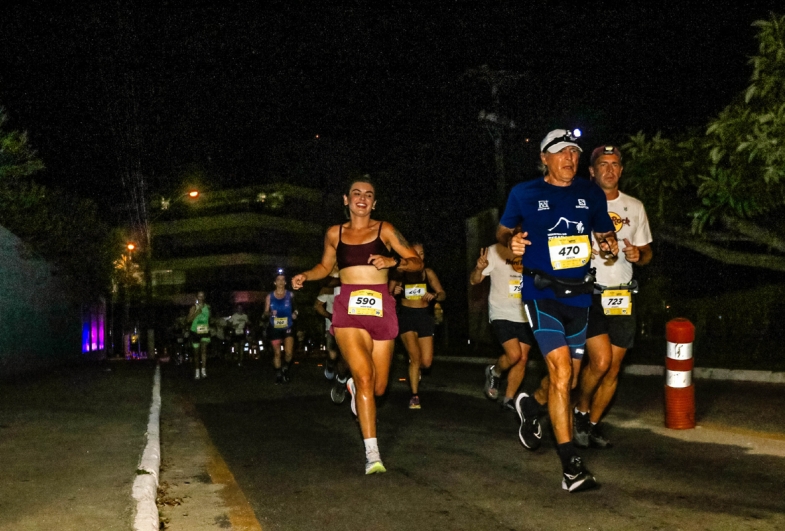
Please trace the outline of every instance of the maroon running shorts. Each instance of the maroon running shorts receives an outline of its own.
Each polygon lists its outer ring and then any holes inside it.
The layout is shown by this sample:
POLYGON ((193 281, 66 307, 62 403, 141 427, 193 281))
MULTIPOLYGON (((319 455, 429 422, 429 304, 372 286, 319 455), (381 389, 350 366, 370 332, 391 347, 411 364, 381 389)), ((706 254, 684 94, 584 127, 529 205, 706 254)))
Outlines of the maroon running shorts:
POLYGON ((356 328, 366 330, 373 340, 381 341, 388 340, 394 340, 398 334, 398 322, 396 312, 396 302, 394 297, 390 295, 386 284, 368 285, 342 284, 340 293, 334 300, 331 332, 338 328, 356 328))

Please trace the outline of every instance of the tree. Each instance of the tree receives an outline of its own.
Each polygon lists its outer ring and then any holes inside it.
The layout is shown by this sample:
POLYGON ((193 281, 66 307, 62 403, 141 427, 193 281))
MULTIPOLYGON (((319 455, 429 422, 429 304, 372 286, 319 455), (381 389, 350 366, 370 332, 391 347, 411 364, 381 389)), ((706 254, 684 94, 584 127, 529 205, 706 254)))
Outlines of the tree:
POLYGON ((44 165, 30 145, 26 133, 6 130, 7 118, 4 109, 0 108, 0 224, 22 239, 31 254, 39 256, 53 264, 59 273, 67 277, 66 286, 83 295, 101 293, 107 289, 112 268, 112 259, 107 226, 100 220, 95 203, 37 184, 32 177, 44 169, 44 165))
POLYGON ((689 131, 674 139, 663 138, 659 133, 649 139, 641 132, 631 138, 624 148, 628 155, 625 166, 626 186, 644 201, 659 239, 685 246, 724 263, 785 271, 785 241, 785 224, 781 220, 785 211, 785 16, 772 15, 769 20, 756 21, 753 25, 758 28, 758 53, 750 59, 753 71, 749 87, 707 124, 705 131, 689 131))

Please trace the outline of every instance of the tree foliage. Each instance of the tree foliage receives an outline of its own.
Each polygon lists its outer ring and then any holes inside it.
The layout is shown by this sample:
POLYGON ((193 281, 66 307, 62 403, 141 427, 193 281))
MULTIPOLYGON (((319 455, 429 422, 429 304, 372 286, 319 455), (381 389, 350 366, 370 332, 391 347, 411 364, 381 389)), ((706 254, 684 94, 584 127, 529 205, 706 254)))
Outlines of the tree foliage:
MULTIPOLYGON (((624 147, 628 155, 625 172, 628 189, 645 202, 653 223, 665 237, 689 224, 693 237, 680 241, 699 251, 722 259, 721 247, 715 247, 721 239, 735 238, 748 241, 750 250, 757 244, 785 252, 785 226, 771 222, 785 211, 785 16, 772 15, 769 20, 756 20, 758 51, 749 61, 753 71, 748 88, 740 94, 700 131, 688 131, 675 138, 664 138, 659 133, 649 138, 642 132, 634 135, 624 147), (711 228, 721 228, 721 233, 713 233, 711 228)), ((772 268, 772 260, 757 261, 748 251, 737 257, 741 264, 772 268)), ((785 263, 773 268, 785 270, 785 263)))
POLYGON ((7 119, 4 109, 0 108, 0 224, 18 236, 25 242, 28 252, 41 257, 54 265, 59 273, 68 277, 67 285, 76 292, 92 294, 99 293, 107 288, 112 266, 111 248, 108 244, 108 227, 100 220, 95 203, 35 183, 33 176, 44 169, 44 165, 30 145, 26 133, 6 130, 7 119))

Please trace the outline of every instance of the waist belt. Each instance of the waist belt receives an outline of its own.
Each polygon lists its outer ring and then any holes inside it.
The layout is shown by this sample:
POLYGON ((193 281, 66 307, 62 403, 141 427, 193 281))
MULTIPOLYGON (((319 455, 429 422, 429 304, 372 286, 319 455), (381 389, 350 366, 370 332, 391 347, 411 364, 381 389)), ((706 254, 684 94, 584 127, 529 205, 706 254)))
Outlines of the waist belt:
POLYGON ((615 286, 604 286, 597 284, 595 286, 594 294, 601 294, 605 291, 616 290, 629 290, 631 293, 636 294, 639 292, 639 285, 637 281, 633 279, 632 281, 626 284, 615 286))
POLYGON ((533 269, 525 269, 524 274, 533 277, 535 287, 541 290, 546 288, 550 288, 557 298, 564 298, 593 293, 595 288, 595 274, 596 270, 592 267, 582 279, 573 279, 559 278, 539 270, 533 269))

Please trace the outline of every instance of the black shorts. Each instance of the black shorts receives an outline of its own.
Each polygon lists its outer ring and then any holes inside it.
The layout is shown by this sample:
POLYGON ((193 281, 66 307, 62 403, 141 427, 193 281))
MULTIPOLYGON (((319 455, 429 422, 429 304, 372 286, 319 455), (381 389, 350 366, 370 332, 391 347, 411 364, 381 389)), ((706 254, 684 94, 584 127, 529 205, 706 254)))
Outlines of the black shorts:
POLYGON ((503 344, 512 339, 516 339, 520 342, 534 347, 535 341, 531 326, 527 323, 515 322, 507 320, 499 319, 491 321, 491 324, 498 341, 503 344))
POLYGON ((268 326, 267 331, 267 339, 270 341, 280 341, 284 339, 289 337, 293 337, 293 332, 292 328, 275 328, 272 326, 268 326))
POLYGON ((550 352, 560 347, 567 346, 573 359, 582 359, 585 352, 587 321, 589 309, 567 305, 555 299, 543 299, 541 300, 527 300, 523 301, 529 322, 541 352, 543 356, 547 356, 550 352))
POLYGON ((601 295, 596 294, 592 296, 592 306, 590 307, 587 331, 587 338, 590 338, 605 334, 609 335, 611 344, 620 348, 629 349, 633 347, 636 330, 636 324, 635 315, 605 315, 602 306, 601 299, 601 295))
POLYGON ((407 332, 415 332, 420 337, 426 337, 433 336, 435 328, 434 319, 429 308, 412 308, 401 305, 398 308, 398 318, 399 334, 403 334, 407 332))

